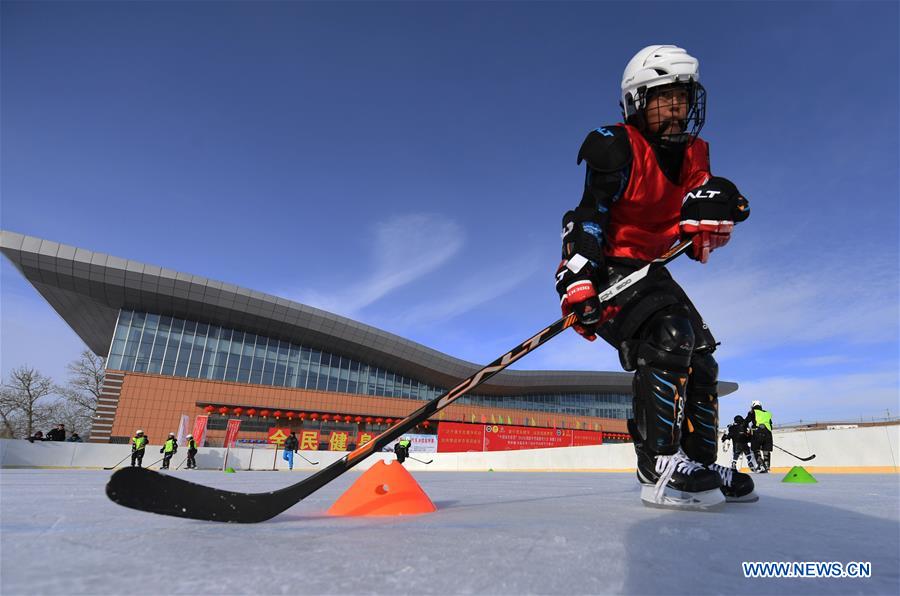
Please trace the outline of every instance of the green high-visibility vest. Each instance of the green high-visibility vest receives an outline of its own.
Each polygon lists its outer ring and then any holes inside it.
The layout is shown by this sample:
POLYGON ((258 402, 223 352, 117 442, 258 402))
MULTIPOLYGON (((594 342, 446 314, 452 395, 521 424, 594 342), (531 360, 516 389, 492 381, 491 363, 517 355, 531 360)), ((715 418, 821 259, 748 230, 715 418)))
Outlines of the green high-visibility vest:
POLYGON ((400 442, 399 440, 399 445, 406 448, 410 447, 411 443, 411 441, 407 440, 401 440, 400 442))
POLYGON ((143 436, 139 437, 133 437, 131 440, 134 446, 135 450, 140 450, 144 448, 147 443, 148 439, 143 436))
POLYGON ((169 439, 165 442, 164 447, 164 451, 165 453, 169 453, 175 450, 177 441, 174 439, 169 439))
POLYGON ((772 427, 771 421, 772 417, 770 412, 764 410, 756 409, 754 412, 755 420, 757 427, 764 426, 771 431, 772 427))
POLYGON ((188 449, 191 450, 196 450, 197 448, 196 443, 194 439, 191 439, 188 444, 188 449))

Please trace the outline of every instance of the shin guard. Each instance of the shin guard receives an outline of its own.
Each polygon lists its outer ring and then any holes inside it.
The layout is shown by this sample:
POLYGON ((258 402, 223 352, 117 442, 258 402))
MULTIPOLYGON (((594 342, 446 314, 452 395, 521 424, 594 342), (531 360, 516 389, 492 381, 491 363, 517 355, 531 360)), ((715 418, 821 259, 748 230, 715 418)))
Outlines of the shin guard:
POLYGON ((705 351, 693 354, 691 361, 691 371, 688 383, 686 399, 686 412, 681 445, 686 454, 695 461, 708 465, 716 462, 718 447, 718 405, 717 388, 718 366, 710 351, 705 351))
POLYGON ((685 413, 685 393, 688 377, 688 369, 694 339, 693 332, 687 319, 673 315, 662 315, 649 322, 646 336, 637 349, 637 369, 633 380, 635 429, 640 436, 642 448, 655 455, 672 455, 678 450, 681 442, 681 431, 685 413))

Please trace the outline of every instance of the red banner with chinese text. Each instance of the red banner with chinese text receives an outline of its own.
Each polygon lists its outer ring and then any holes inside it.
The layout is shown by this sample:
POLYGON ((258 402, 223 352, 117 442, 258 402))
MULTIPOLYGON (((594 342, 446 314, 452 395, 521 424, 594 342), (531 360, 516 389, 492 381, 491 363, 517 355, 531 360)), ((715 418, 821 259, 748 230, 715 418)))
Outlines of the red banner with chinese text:
POLYGON ((475 451, 480 452, 484 450, 484 429, 483 425, 473 424, 467 424, 451 422, 441 422, 438 427, 438 452, 458 452, 475 451))
POLYGON ((272 427, 268 429, 267 436, 267 442, 271 444, 275 444, 280 446, 284 444, 290 433, 290 428, 272 427))
POLYGON ((360 431, 357 436, 357 447, 369 442, 376 436, 374 433, 364 432, 366 431, 360 431))
POLYGON ((485 439, 485 451, 498 451, 572 446, 572 437, 569 430, 548 428, 498 425, 484 425, 485 439))
POLYGON ((328 443, 330 451, 348 451, 348 441, 349 433, 341 431, 331 431, 328 443))
POLYGON ((229 419, 227 423, 225 438, 223 447, 233 447, 237 438, 238 433, 241 421, 240 419, 229 419))
POLYGON ((319 430, 302 430, 299 435, 299 451, 312 450, 319 450, 319 430))
POLYGON ((198 447, 203 446, 207 427, 208 417, 207 415, 198 415, 195 419, 195 423, 193 428, 192 435, 198 447))
POLYGON ((491 424, 481 425, 446 422, 441 422, 438 431, 438 452, 480 451, 496 451, 594 445, 602 444, 602 432, 568 429, 559 429, 491 424))

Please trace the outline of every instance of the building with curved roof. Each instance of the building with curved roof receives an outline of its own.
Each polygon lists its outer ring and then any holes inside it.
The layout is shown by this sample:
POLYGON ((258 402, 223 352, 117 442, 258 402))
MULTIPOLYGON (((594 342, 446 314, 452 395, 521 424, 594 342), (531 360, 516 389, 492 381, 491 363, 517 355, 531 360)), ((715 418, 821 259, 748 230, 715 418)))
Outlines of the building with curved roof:
MULTIPOLYGON (((310 306, 214 280, 3 230, 0 234, 0 250, 47 301, 94 353, 106 359, 106 382, 91 433, 91 441, 123 441, 141 427, 155 440, 178 427, 180 416, 210 413, 210 442, 214 442, 227 414, 242 418, 242 435, 263 438, 272 424, 301 428, 314 425, 324 431, 340 428, 378 433, 392 420, 402 417, 482 367, 378 329, 310 306)), ((430 421, 432 429, 442 421, 501 424, 603 431, 607 439, 624 439, 631 406, 631 374, 615 372, 505 370, 477 388, 477 393, 454 402, 430 421)), ((735 383, 719 382, 720 396, 737 390, 735 383)))

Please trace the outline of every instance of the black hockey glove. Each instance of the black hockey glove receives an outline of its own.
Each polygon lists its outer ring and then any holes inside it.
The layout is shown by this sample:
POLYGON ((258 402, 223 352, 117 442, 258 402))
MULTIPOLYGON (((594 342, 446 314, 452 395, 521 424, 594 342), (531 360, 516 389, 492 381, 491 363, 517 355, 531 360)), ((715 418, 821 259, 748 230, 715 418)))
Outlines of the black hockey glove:
POLYGON ((735 223, 746 220, 750 213, 749 203, 740 193, 734 184, 725 178, 711 177, 705 184, 690 191, 684 198, 681 213, 680 231, 683 238, 693 238, 691 258, 706 263, 712 251, 727 244, 735 223))
POLYGON ((601 308, 597 293, 597 283, 601 284, 603 290, 609 277, 601 274, 603 267, 597 265, 603 258, 601 242, 602 225, 596 210, 580 207, 565 214, 563 220, 562 240, 563 244, 563 259, 556 272, 556 288, 561 300, 562 314, 566 316, 574 312, 580 322, 572 327, 587 340, 592 341, 596 339, 595 329, 621 310, 617 307, 601 308))

